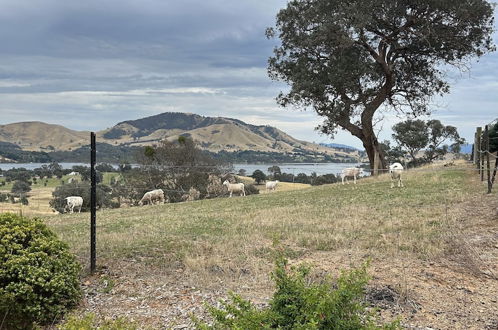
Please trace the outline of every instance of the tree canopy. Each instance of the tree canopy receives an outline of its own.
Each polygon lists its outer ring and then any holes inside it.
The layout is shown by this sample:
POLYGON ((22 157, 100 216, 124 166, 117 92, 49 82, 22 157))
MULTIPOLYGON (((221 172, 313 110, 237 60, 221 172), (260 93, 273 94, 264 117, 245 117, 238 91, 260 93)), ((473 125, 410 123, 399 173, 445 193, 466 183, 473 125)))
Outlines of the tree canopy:
POLYGON ((412 163, 431 162, 439 157, 443 156, 449 151, 459 153, 461 144, 466 141, 459 136, 456 127, 443 125, 439 120, 430 120, 426 121, 420 120, 407 120, 393 125, 393 139, 397 142, 400 149, 405 151, 412 157, 412 163), (424 154, 423 158, 416 155, 422 150, 424 150, 424 154), (447 146, 448 141, 452 141, 451 145, 447 146))
POLYGON ((294 105, 305 108, 311 107, 325 119, 320 128, 323 133, 333 134, 340 128, 348 131, 362 141, 372 165, 375 152, 379 152, 382 165, 387 166, 374 130, 374 121, 378 110, 394 110, 416 116, 429 113, 431 98, 449 92, 449 85, 445 79, 444 64, 462 68, 472 59, 494 50, 491 35, 493 28, 493 5, 485 0, 468 0, 464 1, 442 0, 293 0, 277 14, 276 26, 267 30, 267 37, 278 37, 281 42, 269 59, 268 71, 271 78, 289 83, 291 89, 276 98, 282 106, 294 105))
POLYGON ((406 150, 410 155, 413 161, 416 161, 417 153, 428 145, 429 141, 429 130, 427 124, 422 120, 407 120, 407 121, 396 123, 392 128, 394 133, 392 135, 393 138, 398 144, 401 148, 406 150))

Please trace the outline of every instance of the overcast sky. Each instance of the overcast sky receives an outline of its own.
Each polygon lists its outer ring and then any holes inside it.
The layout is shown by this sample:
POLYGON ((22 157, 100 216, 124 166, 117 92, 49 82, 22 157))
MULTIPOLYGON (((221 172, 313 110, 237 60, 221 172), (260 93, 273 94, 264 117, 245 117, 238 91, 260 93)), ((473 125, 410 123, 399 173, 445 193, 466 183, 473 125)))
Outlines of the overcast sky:
MULTIPOLYGON (((276 41, 265 39, 265 28, 274 25, 276 12, 286 4, 286 0, 87 0, 83 1, 37 0, 30 1, 12 0, 0 0, 0 124, 27 121, 40 121, 62 125, 75 130, 100 130, 114 125, 119 121, 136 119, 169 111, 194 113, 207 116, 219 116, 236 118, 251 124, 275 126, 297 138, 318 142, 332 142, 327 136, 319 135, 314 129, 322 120, 313 112, 279 108, 274 100, 279 91, 287 87, 281 83, 273 82, 267 76, 266 65, 276 41)), ((492 53, 473 64, 470 72, 452 78, 452 93, 437 101, 439 108, 431 115, 445 124, 456 126, 464 137, 471 140, 475 127, 487 123, 498 116, 498 53, 492 53)), ((389 138, 391 125, 402 119, 388 113, 381 128, 380 139, 389 138)), ((337 135, 333 142, 361 146, 357 139, 344 132, 337 135)))

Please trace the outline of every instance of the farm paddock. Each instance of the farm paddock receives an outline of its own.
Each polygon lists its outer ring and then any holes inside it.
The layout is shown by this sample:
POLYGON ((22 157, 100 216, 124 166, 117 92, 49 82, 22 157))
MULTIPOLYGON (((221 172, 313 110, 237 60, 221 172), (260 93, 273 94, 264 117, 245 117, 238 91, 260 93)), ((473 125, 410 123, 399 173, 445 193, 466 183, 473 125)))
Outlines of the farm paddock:
MULTIPOLYGON (((77 313, 94 312, 101 317, 123 316, 156 328, 191 328, 189 313, 203 316, 203 302, 214 303, 231 289, 258 304, 265 304, 271 292, 272 250, 274 245, 283 250, 292 264, 307 263, 313 265, 313 277, 318 280, 327 274, 336 276, 340 270, 371 260, 368 298, 372 305, 379 307, 381 316, 387 320, 400 316, 403 326, 410 328, 471 329, 495 329, 498 325, 498 238, 497 194, 485 195, 485 187, 474 171, 448 168, 429 171, 407 171, 404 178, 405 188, 391 189, 388 175, 360 180, 356 186, 337 184, 240 198, 204 200, 193 202, 101 211, 97 215, 98 273, 83 278, 85 298, 77 313)), ((88 269, 88 214, 68 214, 46 217, 46 221, 72 249, 88 269)))

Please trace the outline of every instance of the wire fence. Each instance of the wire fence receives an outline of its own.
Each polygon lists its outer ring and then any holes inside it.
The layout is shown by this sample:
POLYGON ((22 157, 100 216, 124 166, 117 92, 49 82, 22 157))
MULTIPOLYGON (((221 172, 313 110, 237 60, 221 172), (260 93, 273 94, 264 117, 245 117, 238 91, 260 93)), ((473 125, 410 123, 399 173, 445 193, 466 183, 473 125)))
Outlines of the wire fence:
POLYGON ((481 177, 481 181, 485 181, 485 172, 488 189, 487 193, 491 194, 498 168, 498 150, 491 150, 490 140, 498 139, 498 137, 490 137, 490 128, 495 129, 498 122, 497 118, 483 127, 477 127, 474 137, 473 151, 473 162, 481 177), (494 168, 492 173, 491 171, 493 160, 494 162, 494 168))
MULTIPOLYGON (((476 268, 478 272, 493 278, 497 278, 493 270, 483 258, 480 252, 466 236, 465 228, 459 223, 469 220, 470 214, 461 215, 451 213, 455 202, 446 198, 448 192, 445 187, 435 187, 431 193, 440 197, 434 199, 433 203, 426 205, 420 204, 418 200, 412 200, 401 205, 394 203, 383 204, 379 206, 388 206, 390 215, 395 216, 408 210, 416 210, 420 214, 427 214, 427 222, 442 222, 447 224, 445 228, 448 239, 460 242, 460 248, 464 250, 470 260, 474 260, 471 266, 476 268)), ((406 169, 405 177, 409 180, 405 183, 405 189, 415 189, 417 185, 425 184, 424 177, 411 176, 410 174, 416 174, 439 173, 453 171, 480 174, 483 169, 470 166, 472 162, 464 164, 448 161, 440 165, 406 169)), ((7 211, 17 212, 26 215, 49 214, 53 212, 47 202, 54 197, 50 193, 41 198, 33 192, 28 206, 17 204, 0 203, 0 212, 7 211)), ((362 183, 380 187, 379 194, 384 194, 395 197, 398 188, 390 189, 391 178, 387 173, 387 169, 377 171, 385 175, 380 175, 362 183)), ((121 188, 135 191, 150 189, 151 185, 143 184, 131 184, 122 177, 121 181, 117 180, 116 185, 121 185, 121 188)), ((189 194, 189 189, 161 187, 165 193, 189 194)), ((361 184, 354 185, 351 181, 349 185, 339 189, 354 189, 361 193, 361 184)), ((89 189, 89 184, 85 182, 74 182, 73 186, 78 188, 89 189)), ((189 167, 187 166, 174 166, 183 174, 189 167)), ((208 170, 210 166, 198 166, 195 168, 208 170)), ((392 232, 401 231, 398 227, 393 227, 392 232)), ((372 169, 363 169, 369 175, 372 169)), ((349 209, 344 212, 353 212, 351 205, 349 209)), ((299 166, 289 168, 300 170, 299 166)), ((121 177, 121 173, 116 173, 116 177, 121 177)), ((220 175, 227 175, 231 173, 227 172, 220 175)), ((106 212, 103 208, 98 212, 106 212)), ((151 165, 144 168, 152 169, 151 165)), ((263 185, 262 192, 266 193, 263 185)), ((342 184, 338 181, 337 186, 342 184)))
MULTIPOLYGON (((115 173, 112 179, 107 178, 107 182, 102 182, 103 188, 106 193, 125 200, 129 199, 131 203, 136 203, 142 196, 144 192, 154 189, 162 189, 165 194, 177 194, 183 197, 190 193, 191 186, 186 185, 182 186, 175 183, 175 176, 165 177, 160 182, 153 179, 148 182, 130 182, 126 177, 120 173, 115 173)), ((433 173, 442 172, 450 170, 452 171, 473 172, 480 173, 481 169, 476 168, 463 165, 455 165, 451 162, 447 162, 446 166, 414 168, 405 170, 406 173, 433 173)), ((228 196, 228 191, 223 186, 223 181, 228 177, 235 178, 238 176, 232 172, 225 172, 216 176, 214 181, 210 182, 206 180, 204 188, 210 184, 215 191, 218 186, 217 192, 210 195, 204 191, 202 192, 203 198, 208 194, 208 198, 228 196)), ((25 194, 28 197, 30 205, 40 205, 54 198, 53 193, 56 187, 48 188, 42 189, 36 189, 25 194)), ((70 183, 65 182, 58 185, 59 188, 64 188, 78 190, 89 190, 90 186, 89 182, 77 180, 70 183)), ((388 186, 390 185, 391 179, 389 175, 381 175, 387 174, 389 170, 383 169, 377 170, 380 174, 377 180, 370 181, 369 184, 388 186)), ((290 181, 281 181, 280 184, 293 183, 315 184, 316 177, 307 175, 306 179, 311 180, 306 182, 295 182, 296 177, 293 175, 294 182, 290 181)), ((371 169, 363 169, 364 175, 357 178, 360 180, 365 177, 369 177, 372 171, 371 169)), ((0 203, 0 211, 12 209, 12 206, 7 206, 8 203, 0 203)), ((335 184, 341 184, 341 180, 338 173, 326 173, 335 175, 335 184)), ((250 182, 251 178, 238 178, 237 180, 247 184, 256 182, 250 182)), ((262 181, 263 185, 259 185, 259 190, 266 192, 264 185, 265 181, 262 181)), ((0 194, 8 194, 9 190, 0 190, 0 194)), ((46 212, 50 212, 50 208, 47 205, 46 212)), ((188 168, 181 166, 182 170, 188 168)), ((299 170, 299 166, 293 169, 299 170)), ((349 184, 354 184, 351 182, 345 182, 349 184)), ((161 176, 155 176, 156 179, 161 176)), ((411 184, 417 184, 416 181, 411 184)), ((270 179, 274 180, 275 176, 270 179)), ((44 208, 39 207, 40 210, 44 208)))

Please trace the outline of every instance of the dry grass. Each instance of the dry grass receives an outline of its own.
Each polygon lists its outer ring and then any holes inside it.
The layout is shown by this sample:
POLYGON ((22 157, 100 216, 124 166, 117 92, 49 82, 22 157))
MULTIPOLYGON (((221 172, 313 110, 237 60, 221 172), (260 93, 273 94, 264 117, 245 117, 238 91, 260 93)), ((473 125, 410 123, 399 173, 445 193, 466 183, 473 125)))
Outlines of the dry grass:
POLYGON ((31 216, 50 215, 55 213, 50 206, 49 203, 52 198, 52 193, 55 188, 49 187, 45 187, 43 188, 35 188, 30 191, 27 195, 29 201, 29 205, 23 205, 20 203, 13 204, 9 202, 0 203, 0 212, 6 212, 21 213, 27 216, 31 216))
MULTIPOLYGON (((392 287, 406 306, 415 299, 430 312, 411 315, 415 323, 426 326, 435 324, 441 327, 465 328, 467 321, 479 307, 458 289, 447 289, 439 283, 457 283, 453 287, 463 287, 476 281, 475 277, 449 271, 443 271, 440 265, 470 254, 475 257, 475 251, 465 247, 465 254, 455 250, 455 241, 465 242, 469 234, 463 223, 475 228, 477 221, 466 222, 469 215, 466 206, 474 204, 484 204, 491 202, 482 199, 484 188, 473 172, 449 168, 441 168, 436 171, 410 171, 405 174, 405 189, 391 188, 387 175, 360 180, 356 186, 335 184, 297 190, 285 191, 283 184, 277 192, 250 196, 196 201, 192 202, 99 211, 97 215, 98 264, 113 272, 115 281, 120 288, 119 297, 141 294, 130 289, 130 283, 146 283, 148 287, 160 290, 166 281, 176 283, 181 289, 185 283, 208 292, 235 290, 256 301, 263 301, 272 287, 268 275, 272 268, 273 245, 276 241, 291 262, 313 262, 319 271, 335 274, 340 269, 369 258, 373 260, 372 267, 376 284, 392 287), (433 322, 433 310, 439 310, 437 299, 457 298, 446 302, 449 316, 433 322), (466 314, 456 313, 464 309, 466 314)), ((89 214, 68 214, 46 217, 46 221, 79 257, 80 261, 88 267, 89 214)), ((481 279, 483 291, 479 293, 480 302, 492 303, 497 291, 496 283, 485 282, 481 279)), ((496 255, 487 253, 484 261, 491 265, 496 259, 496 255)), ((157 306, 155 312, 164 313, 168 307, 157 306)), ((395 310, 383 318, 389 318, 396 314, 395 310)), ((479 268, 478 263, 469 266, 479 268)))
MULTIPOLYGON (((291 191, 287 191, 227 199, 221 199, 103 211, 98 213, 99 258, 105 264, 130 257, 147 259, 152 263, 166 265, 176 261, 198 274, 205 272, 208 277, 210 266, 244 268, 254 274, 259 269, 268 267, 268 252, 273 240, 278 239, 287 247, 291 256, 314 251, 360 250, 371 255, 393 256, 402 250, 417 258, 430 259, 442 255, 447 247, 443 237, 446 230, 457 220, 446 213, 446 209, 463 201, 467 195, 474 193, 479 187, 468 186, 466 172, 449 170, 442 172, 414 172, 406 175, 406 189, 390 189, 387 177, 364 179, 357 186, 336 184, 291 191)), ((88 238, 88 214, 75 215, 57 215, 46 220, 82 259, 86 261, 88 238)))

